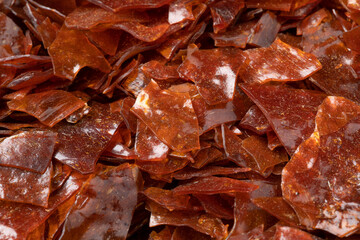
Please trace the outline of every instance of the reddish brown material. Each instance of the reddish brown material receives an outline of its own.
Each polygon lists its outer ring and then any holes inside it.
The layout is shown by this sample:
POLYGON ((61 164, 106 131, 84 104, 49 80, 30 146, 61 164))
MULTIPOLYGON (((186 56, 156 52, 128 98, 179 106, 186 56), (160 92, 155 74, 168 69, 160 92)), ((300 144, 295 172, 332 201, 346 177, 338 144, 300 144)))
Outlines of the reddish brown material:
POLYGON ((152 130, 157 137, 175 151, 184 152, 199 148, 199 142, 198 123, 191 101, 189 94, 185 93, 177 93, 159 89, 161 88, 152 80, 148 85, 139 95, 131 110, 136 115, 152 130))
POLYGON ((53 126, 72 113, 85 105, 85 102, 76 97, 71 93, 60 90, 52 90, 50 91, 28 95, 21 99, 9 101, 8 104, 9 109, 18 111, 22 111, 27 113, 39 119, 40 122, 51 127, 53 126))
POLYGON ((358 135, 360 134, 358 128, 354 127, 359 121, 360 106, 349 100, 339 97, 327 97, 319 107, 319 110, 316 116, 316 127, 314 133, 304 142, 300 145, 298 150, 283 170, 282 187, 285 199, 289 202, 296 212, 299 218, 301 224, 311 228, 323 229, 341 237, 348 235, 357 230, 358 222, 357 216, 359 212, 357 200, 360 196, 356 189, 359 149, 355 146, 359 139, 358 135), (344 164, 344 161, 351 163, 352 164, 344 164), (336 206, 342 206, 340 209, 336 206), (338 224, 341 222, 345 224, 338 224))

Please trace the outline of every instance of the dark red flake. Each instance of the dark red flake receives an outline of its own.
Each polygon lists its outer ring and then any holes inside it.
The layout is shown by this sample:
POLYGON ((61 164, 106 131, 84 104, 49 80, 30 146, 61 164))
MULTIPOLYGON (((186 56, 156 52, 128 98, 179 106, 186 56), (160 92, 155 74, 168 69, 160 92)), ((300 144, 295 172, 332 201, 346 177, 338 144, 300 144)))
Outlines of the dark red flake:
POLYGON ((109 105, 104 105, 97 103, 92 103, 90 113, 82 119, 77 124, 65 123, 59 124, 56 128, 58 132, 58 139, 59 143, 54 153, 54 157, 61 162, 83 173, 92 173, 95 169, 95 165, 100 155, 105 149, 105 148, 111 139, 122 120, 122 119, 119 113, 110 113, 109 105))
POLYGON ((278 39, 276 39, 273 44, 266 48, 249 49, 243 52, 244 57, 246 58, 239 72, 239 75, 243 81, 250 84, 253 83, 263 83, 271 81, 298 81, 306 78, 322 68, 321 64, 314 55, 304 52, 285 43, 278 39))
POLYGON ((25 112, 37 118, 40 122, 51 127, 53 126, 68 116, 72 113, 85 105, 85 102, 76 97, 72 94, 68 92, 60 90, 53 90, 49 91, 27 95, 23 99, 9 101, 8 104, 9 109, 16 111, 20 111, 25 112))
POLYGON ((130 225, 134 209, 136 207, 138 191, 141 191, 142 185, 142 180, 138 169, 135 165, 125 164, 117 167, 105 166, 99 166, 96 172, 84 185, 84 187, 77 196, 74 204, 64 223, 63 230, 60 239, 67 239, 71 238, 84 239, 88 239, 98 235, 102 239, 106 238, 117 239, 125 239, 130 225), (96 218, 92 217, 96 215, 96 218))
POLYGON ((186 152, 195 149, 199 149, 199 143, 198 122, 188 93, 178 93, 160 89, 156 82, 151 81, 145 89, 138 96, 131 110, 136 115, 152 130, 157 137, 175 151, 186 152))
POLYGON ((178 70, 181 76, 194 82, 195 83, 200 94, 205 100, 210 105, 229 102, 233 99, 235 90, 236 77, 239 69, 242 63, 242 51, 237 49, 224 48, 220 48, 208 50, 200 50, 195 47, 194 49, 188 49, 188 54, 185 60, 178 70))
POLYGON ((358 218, 360 207, 358 202, 359 194, 357 186, 359 181, 358 175, 359 163, 359 150, 357 146, 360 138, 359 123, 360 106, 353 102, 344 98, 331 96, 326 98, 323 103, 319 106, 319 110, 316 116, 316 128, 312 135, 304 142, 299 146, 298 150, 283 170, 282 179, 282 188, 284 197, 294 209, 299 217, 300 223, 309 228, 313 228, 322 229, 340 237, 344 237, 358 230, 359 222, 358 218))
POLYGON ((4 139, 0 143, 0 165, 5 166, 19 168, 24 170, 36 172, 41 174, 45 172, 50 163, 54 151, 55 143, 57 139, 57 133, 50 131, 35 130, 33 131, 22 132, 11 136, 4 139))

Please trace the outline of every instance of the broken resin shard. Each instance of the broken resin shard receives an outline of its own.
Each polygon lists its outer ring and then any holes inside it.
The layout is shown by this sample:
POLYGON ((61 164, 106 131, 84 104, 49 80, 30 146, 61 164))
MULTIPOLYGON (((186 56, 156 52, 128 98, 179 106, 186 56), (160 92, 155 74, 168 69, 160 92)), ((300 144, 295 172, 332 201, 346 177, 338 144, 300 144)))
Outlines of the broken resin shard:
POLYGON ((283 170, 282 175, 282 189, 284 198, 294 209, 299 217, 300 223, 309 228, 322 229, 340 237, 345 237, 353 233, 359 229, 360 221, 358 217, 360 213, 359 193, 358 189, 359 181, 359 176, 360 152, 358 146, 360 142, 360 106, 353 102, 342 97, 328 96, 319 107, 319 110, 316 116, 316 128, 312 135, 300 145, 290 161, 283 170))

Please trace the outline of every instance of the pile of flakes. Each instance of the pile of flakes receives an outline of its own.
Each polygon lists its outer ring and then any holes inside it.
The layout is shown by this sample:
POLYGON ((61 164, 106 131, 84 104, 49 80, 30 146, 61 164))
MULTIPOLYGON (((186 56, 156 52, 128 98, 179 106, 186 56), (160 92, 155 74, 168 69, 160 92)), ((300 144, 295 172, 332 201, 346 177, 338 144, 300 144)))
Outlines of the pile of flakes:
POLYGON ((7 0, 0 3, 0 240, 79 239, 121 239, 180 240, 184 239, 271 240, 360 239, 360 2, 351 0, 285 0, 279 1, 255 0, 7 0))

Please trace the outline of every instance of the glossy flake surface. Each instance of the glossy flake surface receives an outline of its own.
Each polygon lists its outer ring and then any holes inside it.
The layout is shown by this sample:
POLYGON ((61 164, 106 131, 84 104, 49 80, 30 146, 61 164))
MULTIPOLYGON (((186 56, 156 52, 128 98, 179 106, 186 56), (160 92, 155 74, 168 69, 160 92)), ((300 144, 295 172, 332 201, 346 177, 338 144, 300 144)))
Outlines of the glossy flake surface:
POLYGON ((314 119, 318 107, 326 96, 322 93, 308 90, 292 89, 279 85, 280 86, 260 85, 252 85, 242 84, 241 87, 263 112, 277 135, 289 154, 293 154, 300 143, 308 138, 314 130, 315 124, 314 119))
POLYGON ((119 113, 110 113, 109 106, 97 103, 93 103, 91 107, 90 113, 76 124, 64 123, 57 127, 59 144, 54 153, 54 157, 61 162, 83 173, 92 173, 95 169, 95 165, 101 153, 102 153, 121 122, 122 118, 119 113))
POLYGON ((150 161, 158 160, 162 160, 166 158, 169 151, 169 147, 159 140, 156 136, 144 123, 139 120, 138 119, 137 132, 135 144, 136 153, 141 161, 149 160, 150 161))
POLYGON ((152 203, 151 208, 150 227, 167 224, 167 225, 180 226, 187 226, 192 228, 197 231, 208 235, 219 240, 225 238, 227 235, 227 226, 223 224, 221 220, 212 216, 208 214, 186 211, 170 211, 152 203))
POLYGON ((236 77, 239 69, 242 63, 242 51, 237 49, 222 48, 207 50, 200 50, 196 48, 194 49, 188 50, 188 54, 184 62, 180 66, 178 70, 181 76, 194 82, 195 83, 200 94, 208 104, 212 105, 231 101, 233 98, 235 90, 236 77))
POLYGON ((50 192, 50 186, 52 170, 52 166, 50 164, 46 170, 43 174, 22 170, 16 168, 6 167, 0 167, 0 183, 1 199, 3 200, 16 202, 23 203, 28 203, 39 206, 46 207, 48 206, 48 200, 50 192))
POLYGON ((100 166, 95 175, 85 183, 83 188, 77 197, 75 203, 65 221, 63 230, 60 239, 67 239, 71 238, 82 239, 88 239, 98 235, 102 239, 125 239, 131 222, 133 212, 135 208, 137 200, 137 195, 141 188, 141 176, 138 169, 135 165, 124 164, 117 167, 105 166, 100 166))
POLYGON ((358 230, 359 222, 358 218, 360 207, 358 202, 359 196, 358 187, 359 151, 358 147, 360 136, 359 126, 360 122, 359 116, 360 110, 360 106, 353 102, 344 98, 330 96, 325 99, 323 103, 319 106, 319 110, 316 116, 316 128, 313 134, 304 142, 300 145, 298 150, 283 170, 282 187, 284 198, 289 202, 296 212, 301 223, 305 226, 325 230, 340 237, 345 236, 358 230))
POLYGON ((247 83, 263 83, 271 81, 298 81, 306 78, 322 68, 321 64, 314 55, 304 52, 285 43, 278 39, 276 39, 273 44, 266 48, 249 49, 243 52, 243 54, 246 58, 239 72, 239 75, 242 80, 247 83))
POLYGON ((6 229, 6 232, 1 232, 2 235, 0 235, 4 240, 25 239, 30 232, 35 229, 39 226, 60 206, 68 199, 72 196, 78 191, 86 177, 77 174, 73 174, 66 182, 60 190, 50 196, 47 208, 27 204, 2 201, 0 202, 1 208, 0 206, 1 217, 0 222, 3 229, 6 229))
POLYGON ((51 56, 54 68, 54 72, 56 76, 62 77, 73 80, 81 68, 85 67, 89 67, 97 69, 104 72, 110 72, 110 66, 108 62, 104 57, 100 50, 97 49, 94 45, 90 43, 86 36, 81 32, 76 30, 72 30, 65 27, 62 27, 58 33, 54 41, 49 48, 49 55, 51 56))
POLYGON ((163 207, 171 211, 176 210, 185 210, 187 209, 190 198, 190 196, 186 195, 179 196, 175 195, 173 191, 169 190, 162 189, 160 188, 150 187, 145 190, 144 193, 145 196, 163 207))
POLYGON ((103 8, 115 12, 126 9, 140 9, 157 8, 167 4, 173 0, 126 0, 122 1, 114 0, 91 0, 88 2, 90 2, 103 8))
POLYGON ((0 165, 18 168, 29 171, 33 171, 39 173, 44 173, 50 162, 53 154, 55 145, 57 138, 57 133, 50 131, 43 131, 39 130, 37 131, 32 131, 22 132, 18 134, 9 137, 0 142, 0 165))
POLYGON ((30 94, 21 99, 17 100, 13 100, 8 102, 8 107, 12 110, 25 112, 37 118, 41 122, 46 125, 51 127, 65 118, 75 111, 84 106, 86 102, 84 102, 69 92, 64 91, 60 90, 50 90, 45 92, 30 94))
POLYGON ((212 6, 210 8, 213 20, 213 24, 214 32, 217 33, 222 30, 226 29, 234 20, 236 16, 240 11, 242 9, 245 7, 244 1, 238 0, 222 0, 217 2, 212 6))
POLYGON ((179 195, 188 194, 210 194, 236 192, 250 192, 255 190, 259 187, 256 185, 239 180, 223 177, 219 177, 211 176, 209 177, 205 177, 193 180, 186 184, 177 187, 173 190, 175 194, 179 195))
POLYGON ((152 130, 157 137, 175 151, 184 152, 199 148, 199 143, 198 122, 188 93, 178 93, 160 89, 156 82, 151 81, 145 89, 138 96, 131 110, 137 116, 152 130))

